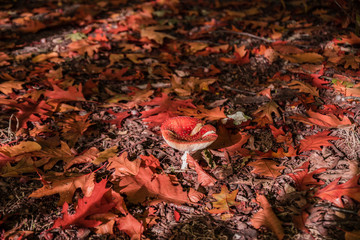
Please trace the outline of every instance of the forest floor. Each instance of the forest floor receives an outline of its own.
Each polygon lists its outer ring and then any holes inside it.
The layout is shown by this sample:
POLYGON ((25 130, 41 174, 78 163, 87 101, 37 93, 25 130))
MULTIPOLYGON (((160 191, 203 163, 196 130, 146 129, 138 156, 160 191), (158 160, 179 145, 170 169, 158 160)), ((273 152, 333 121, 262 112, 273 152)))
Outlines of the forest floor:
MULTIPOLYGON (((356 34, 360 23, 355 21, 359 16, 351 1, 295 1, 233 1, 136 1, 114 0, 74 2, 69 1, 21 1, 2 4, 0 11, 0 195, 0 239, 302 239, 360 239, 360 187, 359 182, 360 124, 360 39, 356 34), (172 148, 163 139, 160 128, 164 121, 177 116, 193 117, 216 128, 217 139, 213 144, 188 156, 188 168, 180 169, 182 152, 172 148)), ((205 126, 195 125, 186 133, 195 141, 203 141, 205 136, 197 136, 205 126)), ((177 129, 168 133, 178 138, 177 129)))

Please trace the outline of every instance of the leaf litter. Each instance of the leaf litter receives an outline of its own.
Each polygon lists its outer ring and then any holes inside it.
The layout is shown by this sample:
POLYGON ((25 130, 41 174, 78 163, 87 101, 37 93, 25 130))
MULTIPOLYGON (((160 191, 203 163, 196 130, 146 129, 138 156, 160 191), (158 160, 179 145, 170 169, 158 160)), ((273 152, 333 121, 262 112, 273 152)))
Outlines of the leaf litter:
POLYGON ((360 229, 358 225, 360 204, 359 165, 360 152, 359 107, 359 23, 354 1, 330 2, 282 1, 278 3, 238 1, 121 1, 105 0, 85 4, 71 1, 35 1, 26 7, 10 2, 1 7, 0 15, 0 147, 0 238, 7 239, 286 239, 357 239, 360 229), (189 169, 180 169, 182 153, 166 145, 160 133, 160 126, 166 119, 178 116, 194 117, 217 128, 218 139, 206 149, 189 155, 189 169), (246 116, 239 123, 232 118, 236 115, 246 116))

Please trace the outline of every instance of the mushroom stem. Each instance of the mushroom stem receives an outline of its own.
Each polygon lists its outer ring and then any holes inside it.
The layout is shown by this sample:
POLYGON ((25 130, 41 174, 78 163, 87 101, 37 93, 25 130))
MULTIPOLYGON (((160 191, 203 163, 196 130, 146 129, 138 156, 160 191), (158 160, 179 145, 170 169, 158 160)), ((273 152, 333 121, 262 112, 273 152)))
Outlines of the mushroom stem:
POLYGON ((181 158, 182 162, 181 169, 182 170, 186 169, 188 164, 187 161, 187 156, 189 153, 189 151, 185 151, 181 158))

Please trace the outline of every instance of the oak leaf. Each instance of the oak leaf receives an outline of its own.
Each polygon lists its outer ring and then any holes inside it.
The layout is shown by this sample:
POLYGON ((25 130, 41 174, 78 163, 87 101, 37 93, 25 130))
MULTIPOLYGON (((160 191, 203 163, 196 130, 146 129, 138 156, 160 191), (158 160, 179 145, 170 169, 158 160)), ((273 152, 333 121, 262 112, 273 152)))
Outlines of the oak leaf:
POLYGON ((179 185, 173 185, 172 181, 168 175, 162 174, 157 174, 152 171, 149 167, 140 167, 137 175, 133 176, 126 176, 120 179, 119 185, 121 189, 121 193, 123 193, 127 195, 129 201, 135 203, 139 203, 144 201, 148 198, 152 198, 156 201, 154 202, 163 201, 180 204, 186 203, 190 203, 187 193, 183 191, 182 187, 179 185))
POLYGON ((107 167, 108 170, 115 169, 113 175, 117 177, 122 177, 130 175, 134 175, 134 176, 138 174, 141 162, 141 159, 135 159, 134 161, 130 161, 128 158, 128 154, 127 152, 123 152, 120 156, 115 156, 108 159, 109 164, 107 167))
POLYGON ((258 108, 253 114, 253 115, 255 118, 254 122, 255 121, 258 122, 261 126, 265 126, 267 124, 273 124, 273 120, 272 113, 274 113, 276 117, 280 117, 280 114, 278 110, 276 109, 280 107, 273 101, 271 101, 258 108))
POLYGON ((291 81, 293 82, 288 83, 288 86, 292 89, 297 89, 301 92, 308 93, 314 96, 319 97, 319 90, 314 87, 304 82, 303 82, 296 80, 291 81))
POLYGON ((18 90, 23 89, 22 84, 24 84, 24 82, 18 81, 7 81, 0 84, 0 92, 5 93, 3 94, 8 95, 12 93, 14 88, 15 89, 18 90))
POLYGON ((360 202, 360 186, 358 183, 360 175, 356 175, 346 182, 342 184, 338 184, 340 178, 337 179, 332 182, 325 187, 317 191, 314 196, 329 201, 333 203, 337 206, 344 209, 344 205, 342 201, 342 196, 347 196, 359 202, 360 202))
POLYGON ((76 115, 71 115, 66 118, 65 118, 63 122, 59 122, 58 125, 61 127, 62 133, 63 138, 67 140, 69 145, 70 146, 74 146, 74 145, 90 126, 93 125, 88 118, 90 114, 83 115, 79 115, 75 114, 76 115))
POLYGON ((325 115, 315 112, 311 110, 308 110, 307 113, 309 117, 307 117, 300 115, 290 116, 290 119, 291 118, 309 125, 317 125, 321 127, 330 128, 337 128, 350 125, 352 124, 349 118, 345 116, 341 119, 340 119, 336 116, 333 114, 329 114, 325 115))
POLYGON ((273 211, 268 201, 264 195, 257 195, 256 199, 262 208, 262 209, 257 212, 251 219, 251 223, 254 227, 254 228, 258 229, 262 226, 264 226, 270 229, 274 232, 278 239, 280 239, 280 240, 284 238, 284 232, 281 221, 278 218, 273 211))
POLYGON ((242 46, 238 47, 235 45, 234 53, 232 58, 226 58, 222 57, 218 60, 220 60, 224 62, 232 64, 243 65, 249 63, 250 63, 249 54, 250 56, 249 51, 245 50, 245 46, 242 46))
POLYGON ((324 61, 324 57, 317 53, 297 53, 299 54, 283 55, 279 55, 283 58, 293 63, 321 63, 324 61))
POLYGON ((183 115, 190 116, 197 118, 202 119, 209 121, 215 121, 223 119, 228 117, 224 114, 224 109, 222 109, 219 107, 218 107, 211 109, 206 109, 203 104, 196 107, 198 108, 179 108, 179 111, 183 113, 183 115))
POLYGON ((162 45, 164 40, 164 38, 175 39, 177 38, 165 33, 159 32, 158 31, 164 30, 168 30, 174 28, 171 26, 163 26, 157 25, 159 26, 152 26, 141 29, 140 32, 141 37, 146 37, 151 40, 153 40, 159 44, 162 45))
POLYGON ((250 172, 258 174, 262 176, 268 177, 275 178, 280 175, 281 175, 281 170, 285 169, 285 166, 282 166, 278 167, 276 162, 271 160, 264 160, 260 159, 253 162, 247 164, 247 165, 255 168, 250 172))
POLYGON ((68 211, 69 206, 67 202, 64 203, 62 211, 63 216, 55 220, 54 224, 51 229, 54 229, 60 227, 64 229, 68 228, 71 225, 75 225, 83 227, 92 228, 98 226, 103 222, 99 221, 86 219, 92 215, 102 213, 106 213, 117 204, 114 202, 108 202, 104 196, 110 189, 104 188, 108 180, 104 179, 98 183, 96 183, 90 196, 86 196, 83 198, 78 200, 78 203, 74 214, 70 215, 68 211))
POLYGON ((60 198, 58 202, 58 206, 62 206, 65 202, 68 203, 72 203, 72 199, 75 192, 77 188, 81 188, 84 195, 89 197, 94 188, 95 173, 83 175, 77 176, 68 177, 61 175, 45 176, 45 180, 51 183, 38 189, 29 195, 29 197, 38 198, 55 194, 59 194, 60 198))
POLYGON ((0 153, 7 155, 9 157, 13 157, 27 153, 29 153, 42 150, 41 149, 41 147, 37 142, 31 141, 23 141, 16 145, 11 146, 7 145, 0 147, 0 153))
POLYGON ((110 109, 110 110, 106 111, 109 113, 115 116, 116 118, 111 120, 107 120, 104 122, 107 122, 111 124, 115 124, 117 128, 121 128, 122 127, 121 123, 122 124, 123 119, 128 118, 126 117, 130 116, 129 112, 125 111, 124 112, 116 113, 110 109))
POLYGON ((187 162, 189 163, 189 167, 195 169, 196 173, 197 173, 198 177, 197 179, 199 184, 203 186, 213 186, 217 180, 204 171, 204 170, 196 160, 188 154, 187 155, 187 162))
POLYGON ((72 160, 68 161, 66 165, 64 167, 65 170, 69 169, 72 166, 76 164, 88 163, 92 162, 97 158, 99 151, 96 147, 90 147, 92 148, 88 149, 78 156, 74 157, 72 160))
POLYGON ((355 34, 352 32, 351 31, 349 35, 343 35, 339 36, 340 40, 337 39, 333 40, 334 42, 338 44, 341 43, 346 43, 351 45, 355 45, 360 44, 360 37, 359 37, 355 34))
POLYGON ((300 167, 296 170, 302 170, 292 173, 288 174, 295 182, 296 189, 299 191, 305 191, 315 186, 319 186, 324 184, 325 183, 321 180, 317 181, 319 180, 314 179, 314 174, 319 174, 327 170, 325 169, 327 168, 320 168, 316 170, 309 173, 309 161, 307 161, 300 167))
POLYGON ((144 230, 144 227, 142 223, 141 223, 135 218, 130 214, 125 215, 127 216, 116 218, 116 222, 117 228, 121 231, 125 232, 131 239, 132 240, 141 240, 141 237, 144 230))
POLYGON ((76 52, 81 55, 85 55, 86 52, 89 57, 93 57, 94 53, 96 53, 98 52, 101 45, 99 44, 94 44, 90 41, 83 39, 76 41, 70 43, 67 47, 68 47, 70 52, 76 52))
POLYGON ((82 92, 82 85, 80 84, 78 88, 76 86, 72 86, 68 87, 68 90, 64 90, 54 84, 52 84, 53 91, 51 91, 47 90, 44 95, 49 99, 49 101, 63 102, 68 101, 85 101, 85 99, 82 92))
POLYGON ((158 106, 152 109, 146 110, 141 112, 143 121, 148 123, 149 127, 153 127, 161 125, 163 121, 164 121, 168 118, 173 117, 180 115, 180 112, 178 112, 178 107, 189 108, 197 108, 192 104, 192 100, 181 100, 171 99, 168 95, 163 93, 161 97, 156 97, 150 101, 138 104, 144 106, 158 106))
POLYGON ((328 131, 324 131, 316 134, 315 135, 307 136, 303 139, 300 141, 299 153, 312 150, 321 150, 321 146, 330 146, 333 145, 329 142, 327 141, 332 140, 336 140, 340 139, 339 137, 329 136, 327 135, 332 132, 328 131))
POLYGON ((221 188, 221 192, 217 194, 212 194, 212 197, 216 199, 217 200, 216 202, 212 202, 213 209, 208 210, 208 212, 213 214, 226 213, 230 213, 230 215, 233 211, 230 207, 235 207, 241 204, 241 202, 236 202, 236 197, 239 190, 239 189, 233 190, 235 191, 230 192, 226 186, 227 185, 222 185, 221 188))

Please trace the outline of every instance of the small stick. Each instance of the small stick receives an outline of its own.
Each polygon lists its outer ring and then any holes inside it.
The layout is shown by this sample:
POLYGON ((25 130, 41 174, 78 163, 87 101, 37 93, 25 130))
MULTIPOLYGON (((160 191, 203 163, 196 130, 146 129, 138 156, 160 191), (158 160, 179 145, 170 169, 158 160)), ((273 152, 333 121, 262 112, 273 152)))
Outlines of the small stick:
POLYGON ((275 42, 272 40, 261 37, 258 36, 250 33, 244 32, 239 32, 228 30, 218 30, 216 31, 227 33, 235 34, 249 37, 264 41, 270 43, 275 42))

